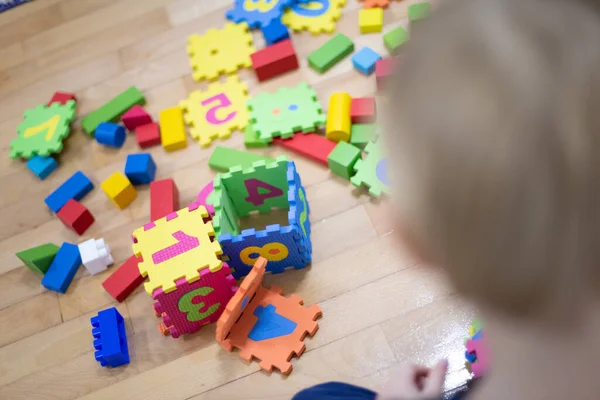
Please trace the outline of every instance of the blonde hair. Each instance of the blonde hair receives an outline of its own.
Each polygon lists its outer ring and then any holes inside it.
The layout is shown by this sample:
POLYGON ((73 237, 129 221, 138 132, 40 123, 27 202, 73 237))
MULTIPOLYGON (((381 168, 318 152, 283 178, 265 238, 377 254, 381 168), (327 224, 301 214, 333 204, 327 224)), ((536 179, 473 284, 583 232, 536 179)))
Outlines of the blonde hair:
POLYGON ((386 138, 392 150, 392 171, 401 217, 418 248, 435 263, 445 268, 459 291, 483 305, 513 316, 544 313, 561 307, 565 310, 572 306, 574 300, 596 295, 600 280, 600 117, 600 18, 593 1, 560 0, 450 0, 427 19, 417 22, 411 31, 411 39, 401 51, 399 67, 386 92, 389 120, 386 138))

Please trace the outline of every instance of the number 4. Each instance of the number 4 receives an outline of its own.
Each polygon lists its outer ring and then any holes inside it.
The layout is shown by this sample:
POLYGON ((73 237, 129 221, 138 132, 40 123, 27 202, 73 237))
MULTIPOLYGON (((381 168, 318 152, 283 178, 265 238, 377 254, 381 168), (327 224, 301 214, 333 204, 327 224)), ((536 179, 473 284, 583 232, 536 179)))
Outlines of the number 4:
POLYGON ((285 193, 280 189, 267 183, 254 178, 245 181, 244 183, 248 192, 248 197, 244 199, 255 206, 262 205, 266 199, 282 196, 285 193), (260 193, 258 189, 262 189, 268 191, 265 193, 260 193))

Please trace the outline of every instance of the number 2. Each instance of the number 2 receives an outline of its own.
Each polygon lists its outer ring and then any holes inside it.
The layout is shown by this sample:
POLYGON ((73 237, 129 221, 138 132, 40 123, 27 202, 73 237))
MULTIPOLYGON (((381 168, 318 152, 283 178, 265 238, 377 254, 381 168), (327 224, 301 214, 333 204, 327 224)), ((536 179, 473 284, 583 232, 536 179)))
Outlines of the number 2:
POLYGON ((282 196, 284 194, 283 190, 276 187, 267 183, 254 178, 244 181, 244 183, 248 192, 248 197, 244 199, 255 206, 262 205, 266 199, 282 196), (265 193, 260 193, 258 189, 263 189, 269 191, 265 193))
POLYGON ((210 124, 216 125, 225 123, 234 118, 238 111, 233 111, 227 115, 224 119, 219 119, 217 116, 217 111, 230 106, 233 105, 225 93, 220 93, 201 102, 201 106, 206 106, 214 102, 218 102, 218 104, 209 109, 206 113, 206 119, 210 124))

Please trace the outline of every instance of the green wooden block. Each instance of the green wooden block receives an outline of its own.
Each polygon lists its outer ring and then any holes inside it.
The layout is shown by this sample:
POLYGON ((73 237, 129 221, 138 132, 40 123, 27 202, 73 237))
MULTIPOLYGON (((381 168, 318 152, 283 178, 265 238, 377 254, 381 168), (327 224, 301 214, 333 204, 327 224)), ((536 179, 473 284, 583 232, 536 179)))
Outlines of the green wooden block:
POLYGON ((59 249, 59 247, 51 243, 47 243, 39 246, 16 253, 16 256, 31 270, 38 273, 45 274, 59 249))
POLYGON ((408 41, 409 37, 408 32, 402 27, 400 26, 396 28, 383 35, 384 44, 386 48, 389 52, 393 52, 403 44, 408 41))
POLYGON ((377 129, 375 124, 353 124, 351 128, 351 136, 350 143, 355 146, 361 149, 365 148, 368 142, 373 141, 377 138, 377 129))
POLYGON ((246 148, 263 148, 268 147, 272 139, 261 139, 255 134, 251 124, 248 124, 245 130, 244 137, 244 143, 246 148))
POLYGON ((238 166, 245 168, 251 166, 254 161, 263 161, 270 162, 275 161, 271 158, 262 156, 256 154, 225 147, 216 146, 209 160, 209 166, 213 169, 220 172, 228 172, 231 167, 238 166))
POLYGON ((103 122, 118 122, 122 115, 135 105, 144 105, 146 101, 144 95, 134 86, 132 86, 99 108, 89 114, 81 120, 81 125, 83 130, 92 137, 98 125, 103 122))
POLYGON ((324 73, 348 55, 354 51, 354 44, 350 38, 340 33, 338 34, 325 43, 319 48, 311 53, 308 57, 309 65, 314 69, 320 73, 324 73))
POLYGON ((408 6, 408 15, 411 22, 417 21, 426 17, 430 14, 431 10, 431 5, 427 2, 423 2, 421 3, 413 4, 408 6))
POLYGON ((346 142, 339 142, 328 157, 328 164, 331 171, 342 178, 349 179, 354 175, 354 170, 353 168, 355 164, 361 157, 361 150, 358 148, 346 142))

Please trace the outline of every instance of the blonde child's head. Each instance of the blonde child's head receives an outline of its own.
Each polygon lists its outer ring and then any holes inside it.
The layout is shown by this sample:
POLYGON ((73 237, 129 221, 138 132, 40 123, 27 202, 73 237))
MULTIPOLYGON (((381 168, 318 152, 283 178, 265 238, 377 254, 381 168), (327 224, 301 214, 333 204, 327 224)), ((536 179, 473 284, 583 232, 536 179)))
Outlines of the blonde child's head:
POLYGON ((392 158, 397 203, 406 236, 425 260, 445 268, 458 290, 482 306, 512 317, 569 315, 580 302, 596 301, 600 282, 600 17, 594 1, 572 0, 448 0, 452 7, 441 6, 432 16, 413 25, 410 40, 401 50, 399 68, 386 90, 387 140, 392 158))

